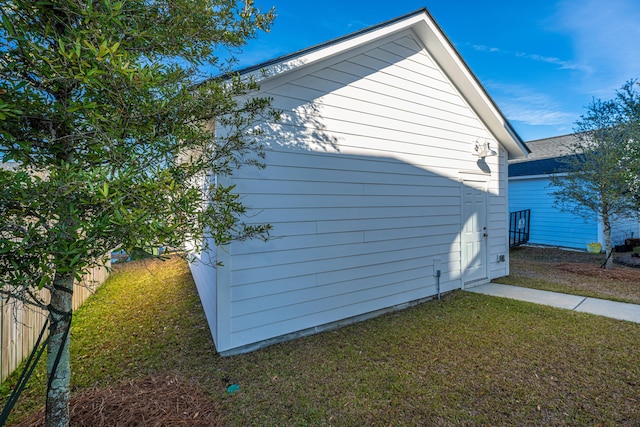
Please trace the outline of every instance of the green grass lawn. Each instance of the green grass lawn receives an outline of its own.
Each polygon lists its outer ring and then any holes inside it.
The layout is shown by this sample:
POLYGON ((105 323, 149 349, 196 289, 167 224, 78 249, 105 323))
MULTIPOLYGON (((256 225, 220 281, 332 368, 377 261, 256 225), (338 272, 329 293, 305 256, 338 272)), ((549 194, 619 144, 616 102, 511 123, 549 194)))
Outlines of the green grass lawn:
MULTIPOLYGON (((223 358, 216 355, 191 276, 184 262, 174 259, 166 262, 142 261, 124 264, 75 315, 72 332, 72 361, 74 394, 93 387, 105 387, 151 375, 174 375, 201 386, 220 409, 224 425, 321 425, 352 426, 373 425, 482 426, 571 425, 636 426, 640 424, 640 325, 510 300, 462 292, 449 293, 441 302, 434 301, 337 330, 276 345, 245 355, 223 358), (236 393, 227 394, 227 385, 234 383, 240 387, 236 393)), ((16 407, 14 422, 42 406, 45 380, 42 366, 16 407)))

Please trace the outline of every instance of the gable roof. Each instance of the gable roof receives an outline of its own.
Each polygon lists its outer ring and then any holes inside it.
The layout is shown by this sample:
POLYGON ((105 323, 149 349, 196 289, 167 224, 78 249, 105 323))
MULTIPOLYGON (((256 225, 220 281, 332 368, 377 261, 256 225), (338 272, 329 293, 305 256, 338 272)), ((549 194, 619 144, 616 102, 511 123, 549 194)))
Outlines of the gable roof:
POLYGON ((509 177, 518 177, 540 175, 546 175, 556 173, 567 172, 567 166, 565 161, 570 156, 575 156, 575 155, 570 145, 575 141, 575 134, 569 134, 560 136, 530 141, 525 143, 530 150, 529 156, 525 159, 515 159, 509 161, 509 177))
POLYGON ((251 75, 260 81, 265 81, 311 65, 329 57, 347 52, 370 42, 404 31, 411 30, 437 63, 485 125, 508 152, 510 159, 525 158, 529 150, 450 41, 425 7, 416 11, 338 38, 237 71, 240 75, 251 75))

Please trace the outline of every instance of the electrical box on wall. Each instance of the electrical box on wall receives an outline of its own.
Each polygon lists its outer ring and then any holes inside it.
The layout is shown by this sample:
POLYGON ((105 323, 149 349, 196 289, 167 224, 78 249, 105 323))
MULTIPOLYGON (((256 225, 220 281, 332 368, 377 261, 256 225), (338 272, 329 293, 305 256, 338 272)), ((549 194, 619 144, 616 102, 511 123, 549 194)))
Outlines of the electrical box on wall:
POLYGON ((497 257, 497 262, 505 262, 506 260, 505 254, 498 254, 497 257))

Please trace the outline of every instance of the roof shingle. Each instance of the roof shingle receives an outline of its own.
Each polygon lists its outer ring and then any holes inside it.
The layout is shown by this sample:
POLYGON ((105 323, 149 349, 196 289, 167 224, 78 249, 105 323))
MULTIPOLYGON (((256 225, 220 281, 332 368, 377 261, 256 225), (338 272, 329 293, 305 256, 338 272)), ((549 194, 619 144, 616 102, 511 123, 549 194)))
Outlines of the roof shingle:
POLYGON ((526 159, 515 159, 509 161, 509 177, 515 177, 552 174, 566 171, 566 165, 564 161, 569 156, 575 155, 571 145, 575 142, 575 134, 569 134, 560 136, 530 141, 525 143, 531 152, 526 159))

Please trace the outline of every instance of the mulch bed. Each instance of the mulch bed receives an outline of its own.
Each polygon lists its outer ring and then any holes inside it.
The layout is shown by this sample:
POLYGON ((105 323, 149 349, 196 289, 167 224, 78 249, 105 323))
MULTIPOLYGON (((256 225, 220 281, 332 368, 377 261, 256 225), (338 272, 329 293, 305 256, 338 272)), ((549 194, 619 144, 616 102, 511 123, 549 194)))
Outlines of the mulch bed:
MULTIPOLYGON (((139 380, 130 382, 114 387, 88 390, 72 396, 70 404, 71 426, 112 427, 124 427, 143 426, 147 427, 182 426, 208 427, 221 425, 219 405, 210 399, 200 387, 173 376, 167 377, 158 377, 150 376, 139 380)), ((44 425, 44 409, 38 413, 17 425, 27 427, 44 425)))
MULTIPOLYGON (((640 270, 617 269, 615 268, 608 270, 595 265, 583 263, 561 263, 556 266, 558 269, 576 274, 599 278, 600 279, 616 280, 628 282, 633 282, 640 283, 640 270)), ((617 258, 615 263, 621 263, 617 258)))

